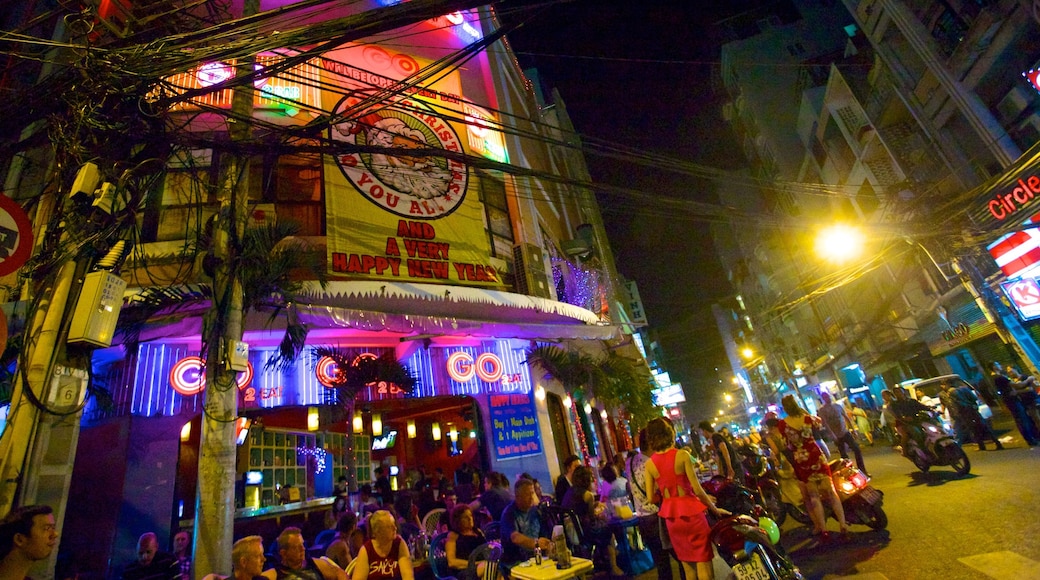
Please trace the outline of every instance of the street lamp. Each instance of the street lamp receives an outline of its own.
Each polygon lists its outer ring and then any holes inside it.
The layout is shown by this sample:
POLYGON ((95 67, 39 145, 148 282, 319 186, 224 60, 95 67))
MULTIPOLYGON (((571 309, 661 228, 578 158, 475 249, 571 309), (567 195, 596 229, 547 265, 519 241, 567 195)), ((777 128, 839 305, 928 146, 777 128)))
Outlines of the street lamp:
POLYGON ((823 229, 817 234, 815 247, 817 254, 831 261, 841 263, 855 258, 862 252, 864 240, 862 232, 856 227, 843 224, 837 224, 823 229))
POLYGON ((745 346, 742 350, 741 353, 745 358, 751 360, 754 356, 754 350, 749 347, 745 346))
POLYGON ((732 402, 733 397, 732 396, 731 394, 727 393, 724 396, 725 401, 728 403, 732 402))

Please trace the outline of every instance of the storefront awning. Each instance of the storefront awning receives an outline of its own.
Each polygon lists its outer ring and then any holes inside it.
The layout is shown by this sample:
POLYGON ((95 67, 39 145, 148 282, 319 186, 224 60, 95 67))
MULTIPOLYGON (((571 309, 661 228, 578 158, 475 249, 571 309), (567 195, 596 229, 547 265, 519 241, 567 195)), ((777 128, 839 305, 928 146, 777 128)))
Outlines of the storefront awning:
POLYGON ((311 283, 303 293, 308 304, 332 306, 397 314, 461 317, 477 320, 507 322, 563 324, 582 323, 592 325, 601 323, 598 316, 591 311, 566 303, 528 295, 470 287, 414 283, 358 281, 337 281, 328 283, 323 290, 317 283, 311 283))

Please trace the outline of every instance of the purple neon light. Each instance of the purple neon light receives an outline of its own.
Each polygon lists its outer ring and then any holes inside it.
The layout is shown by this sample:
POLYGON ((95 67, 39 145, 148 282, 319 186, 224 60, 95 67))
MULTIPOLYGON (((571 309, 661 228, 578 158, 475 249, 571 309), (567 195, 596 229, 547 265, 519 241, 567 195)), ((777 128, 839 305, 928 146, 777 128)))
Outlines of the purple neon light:
MULTIPOLYGON (((524 348, 514 348, 508 340, 485 341, 482 346, 418 349, 404 362, 418 379, 415 391, 408 398, 505 393, 513 392, 530 393, 532 386, 524 348), (504 377, 517 380, 486 383, 475 376, 467 382, 456 382, 447 375, 446 362, 449 354, 460 351, 466 352, 475 360, 481 353, 492 352, 502 361, 504 377)), ((139 346, 137 356, 96 371, 113 377, 109 383, 116 406, 139 416, 171 415, 199 412, 205 393, 186 397, 176 392, 169 383, 169 374, 175 363, 185 357, 198 355, 197 345, 146 343, 139 346)), ((255 348, 250 350, 250 360, 255 370, 252 382, 238 392, 244 408, 273 408, 283 406, 304 406, 325 404, 330 400, 328 390, 319 383, 314 373, 313 362, 304 356, 291 370, 284 372, 266 368, 267 360, 275 354, 273 348, 255 348), (252 389, 253 402, 245 402, 248 389, 252 389)), ((379 395, 363 390, 361 398, 395 398, 401 395, 379 395)), ((363 348, 352 354, 367 352, 379 355, 390 350, 383 348, 363 348)), ((100 411, 88 407, 85 418, 100 418, 100 411)))

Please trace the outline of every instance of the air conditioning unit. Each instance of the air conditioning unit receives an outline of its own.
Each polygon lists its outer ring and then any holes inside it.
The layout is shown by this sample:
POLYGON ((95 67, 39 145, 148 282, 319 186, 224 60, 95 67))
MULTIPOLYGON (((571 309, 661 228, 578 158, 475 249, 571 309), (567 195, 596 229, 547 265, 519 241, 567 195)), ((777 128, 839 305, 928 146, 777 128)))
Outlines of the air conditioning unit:
POLYGON ((514 246, 513 250, 516 287, 518 293, 546 298, 551 298, 550 287, 545 265, 545 255, 541 248, 532 244, 522 243, 514 246))

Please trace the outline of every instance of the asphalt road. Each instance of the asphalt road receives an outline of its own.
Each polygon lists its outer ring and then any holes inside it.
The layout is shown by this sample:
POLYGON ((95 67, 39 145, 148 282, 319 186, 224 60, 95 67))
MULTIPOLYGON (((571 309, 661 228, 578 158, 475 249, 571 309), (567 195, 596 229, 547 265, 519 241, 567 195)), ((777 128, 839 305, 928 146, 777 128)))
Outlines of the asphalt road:
MULTIPOLYGON (((851 578, 857 580, 973 580, 993 578, 999 580, 1040 580, 1040 473, 1040 448, 1028 448, 1007 416, 998 414, 997 427, 1006 450, 977 451, 975 444, 966 447, 972 466, 970 475, 958 479, 949 467, 934 467, 924 475, 896 451, 884 446, 863 447, 866 466, 872 477, 872 485, 884 492, 884 507, 889 519, 888 529, 876 532, 864 526, 852 526, 849 541, 822 546, 810 541, 810 530, 789 518, 782 527, 782 543, 808 580, 851 578)), ((653 580, 657 575, 652 571, 638 576, 640 580, 653 580)), ((828 528, 837 532, 837 522, 829 519, 828 528)), ((717 580, 727 577, 717 565, 717 580)))
MULTIPOLYGON (((808 542, 808 529, 788 519, 783 527, 784 543, 808 579, 839 578, 860 575, 865 579, 914 580, 964 580, 986 578, 1026 580, 1040 577, 1040 471, 1040 448, 1028 448, 1006 416, 997 415, 998 433, 1006 449, 979 451, 970 443, 966 449, 973 466, 969 475, 958 479, 949 467, 934 467, 924 475, 896 451, 884 446, 864 447, 865 464, 872 477, 872 485, 885 492, 884 507, 890 521, 887 530, 879 532, 855 525, 848 543, 820 546, 808 542)), ((830 520, 829 529, 837 530, 837 522, 830 520)))

